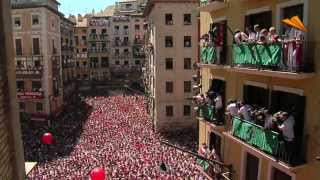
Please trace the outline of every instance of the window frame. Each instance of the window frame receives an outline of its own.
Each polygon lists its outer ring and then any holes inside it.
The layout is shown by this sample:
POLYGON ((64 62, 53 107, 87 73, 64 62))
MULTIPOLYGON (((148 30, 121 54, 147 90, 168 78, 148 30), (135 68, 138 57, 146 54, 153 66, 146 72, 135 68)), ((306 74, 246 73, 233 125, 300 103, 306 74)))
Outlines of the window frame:
POLYGON ((18 30, 22 29, 22 15, 13 15, 12 17, 12 21, 13 25, 12 23, 13 29, 18 30), (18 18, 19 18, 20 24, 19 26, 16 26, 15 21, 16 23, 15 19, 18 18))
POLYGON ((173 58, 165 58, 165 70, 173 70, 174 68, 173 58), (167 63, 170 62, 171 60, 171 68, 168 68, 167 64, 168 65, 167 63))
POLYGON ((165 107, 165 111, 166 117, 173 117, 174 115, 174 106, 172 105, 166 105, 165 107))
POLYGON ((191 106, 189 105, 184 105, 183 108, 183 116, 191 116, 191 106), (186 111, 186 106, 188 109, 188 111, 186 111), (186 114, 186 112, 187 112, 187 113, 186 114))
POLYGON ((41 23, 41 19, 40 21, 41 17, 39 13, 32 13, 31 16, 31 24, 33 28, 36 27, 40 27, 41 23), (33 18, 34 16, 38 16, 38 24, 34 24, 33 22, 33 18))
POLYGON ((184 46, 184 48, 191 48, 192 47, 192 36, 184 36, 183 46, 184 46), (190 40, 190 45, 189 46, 186 45, 186 42, 188 42, 188 39, 190 40), (190 38, 190 39, 189 39, 190 38))
POLYGON ((188 58, 184 58, 184 70, 191 70, 192 68, 192 58, 186 57, 188 58), (190 64, 189 61, 187 64, 186 61, 189 60, 190 60, 190 64))
POLYGON ((192 93, 192 82, 190 81, 184 81, 184 93, 192 93), (189 87, 186 86, 187 84, 188 86, 189 87))
POLYGON ((174 92, 174 85, 173 81, 166 81, 165 84, 165 90, 166 94, 173 94, 174 92), (170 87, 171 84, 171 89, 170 87))
POLYGON ((183 15, 183 19, 184 25, 192 25, 192 15, 189 13, 183 15), (189 16, 190 20, 189 22, 187 21, 186 20, 187 16, 189 16))
POLYGON ((174 47, 173 36, 165 36, 165 48, 173 48, 174 47), (169 38, 171 38, 171 44, 171 46, 168 45, 167 42, 168 41, 170 40, 169 38))
POLYGON ((165 13, 165 25, 169 26, 174 25, 173 18, 173 14, 171 13, 165 13), (171 20, 167 19, 169 20, 166 19, 170 17, 169 16, 171 16, 171 20))

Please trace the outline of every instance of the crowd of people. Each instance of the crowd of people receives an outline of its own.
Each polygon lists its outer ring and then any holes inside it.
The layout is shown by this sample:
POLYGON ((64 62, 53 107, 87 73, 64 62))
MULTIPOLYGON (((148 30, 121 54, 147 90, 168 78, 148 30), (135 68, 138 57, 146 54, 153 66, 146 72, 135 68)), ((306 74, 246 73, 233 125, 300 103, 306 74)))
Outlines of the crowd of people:
MULTIPOLYGON (((81 125, 73 127, 82 130, 72 147, 68 154, 61 155, 57 155, 57 151, 63 151, 70 146, 66 144, 62 145, 60 141, 66 141, 73 136, 72 127, 67 134, 53 134, 55 137, 55 142, 52 147, 48 147, 49 151, 43 151, 35 146, 28 150, 34 154, 40 154, 46 158, 42 159, 39 157, 38 165, 34 168, 28 176, 31 179, 88 179, 90 171, 96 167, 102 167, 106 172, 108 179, 206 179, 197 166, 195 157, 170 146, 160 143, 165 138, 153 131, 151 121, 147 115, 143 96, 123 95, 117 95, 106 97, 94 97, 86 98, 85 101, 93 108, 90 115, 83 121, 81 125), (64 137, 57 139, 56 136, 64 137), (49 156, 55 158, 47 158, 49 156)), ((34 136, 26 143, 33 143, 31 141, 38 141, 34 136)))

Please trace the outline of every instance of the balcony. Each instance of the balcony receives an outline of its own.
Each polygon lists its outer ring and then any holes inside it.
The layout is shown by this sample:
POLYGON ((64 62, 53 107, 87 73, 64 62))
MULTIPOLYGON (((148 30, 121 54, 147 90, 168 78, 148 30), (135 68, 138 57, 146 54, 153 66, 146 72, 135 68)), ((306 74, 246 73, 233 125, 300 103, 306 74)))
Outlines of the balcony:
POLYGON ((113 17, 113 22, 130 22, 130 18, 127 16, 117 16, 113 17))
POLYGON ((87 58, 88 56, 88 54, 86 53, 77 53, 76 56, 76 58, 87 58))
POLYGON ((115 40, 113 44, 113 46, 119 47, 122 46, 130 46, 130 41, 125 41, 115 40))
POLYGON ((20 100, 39 100, 44 98, 44 96, 43 92, 39 91, 37 91, 33 92, 33 91, 30 92, 22 90, 20 91, 18 91, 17 94, 17 98, 20 100))
MULTIPOLYGON (((297 166, 305 163, 305 162, 301 155, 289 153, 285 147, 285 143, 282 137, 279 133, 265 128, 254 123, 243 120, 238 117, 232 117, 232 136, 233 136, 247 144, 259 150, 288 165, 289 166, 297 166)), ((295 143, 295 149, 299 149, 303 148, 301 144, 295 143)))
POLYGON ((101 48, 90 48, 88 49, 88 53, 108 53, 109 52, 109 48, 103 47, 101 48))
POLYGON ((43 56, 18 56, 15 58, 16 62, 16 74, 17 78, 41 78, 43 73, 43 56))
POLYGON ((298 54, 294 59, 292 53, 288 53, 288 48, 289 44, 266 44, 246 43, 241 44, 234 44, 233 46, 223 47, 221 52, 218 56, 218 49, 212 45, 201 47, 200 58, 200 67, 207 67, 215 69, 219 68, 242 73, 265 76, 294 79, 304 79, 314 77, 314 61, 312 57, 312 53, 306 53, 308 52, 312 52, 310 46, 304 45, 294 53, 298 54))
POLYGON ((91 33, 89 36, 89 37, 88 41, 92 42, 93 41, 107 41, 108 38, 108 34, 101 34, 91 33))
POLYGON ((210 12, 220 10, 226 7, 227 7, 227 2, 229 1, 225 0, 200 0, 200 6, 199 10, 201 11, 210 12))

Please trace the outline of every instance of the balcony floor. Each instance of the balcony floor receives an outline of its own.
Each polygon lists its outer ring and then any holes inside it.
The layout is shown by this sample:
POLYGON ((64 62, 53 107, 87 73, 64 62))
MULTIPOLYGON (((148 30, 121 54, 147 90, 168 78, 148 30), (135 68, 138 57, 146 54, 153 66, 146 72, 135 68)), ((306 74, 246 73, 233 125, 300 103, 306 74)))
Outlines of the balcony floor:
POLYGON ((273 164, 276 164, 280 166, 287 171, 292 172, 296 171, 299 169, 301 169, 307 166, 307 164, 304 164, 292 167, 276 159, 270 155, 267 154, 248 144, 239 139, 231 134, 231 132, 225 131, 223 134, 225 138, 228 138, 233 141, 239 144, 248 151, 249 151, 257 156, 263 157, 264 158, 268 160, 273 164))

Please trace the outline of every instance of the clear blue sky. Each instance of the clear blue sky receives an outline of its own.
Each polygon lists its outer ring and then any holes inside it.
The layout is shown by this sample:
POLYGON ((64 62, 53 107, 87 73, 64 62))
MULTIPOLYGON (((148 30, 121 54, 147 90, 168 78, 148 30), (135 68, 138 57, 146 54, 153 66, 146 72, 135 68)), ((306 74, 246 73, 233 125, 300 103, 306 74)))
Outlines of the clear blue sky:
POLYGON ((92 12, 92 9, 95 9, 95 12, 99 12, 101 10, 106 9, 104 8, 110 5, 112 5, 118 0, 57 0, 59 1, 61 5, 60 4, 59 10, 67 16, 70 14, 76 15, 80 13, 81 14, 92 12))

